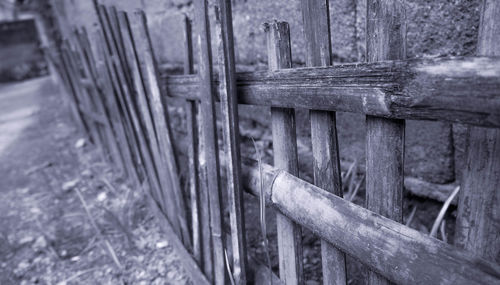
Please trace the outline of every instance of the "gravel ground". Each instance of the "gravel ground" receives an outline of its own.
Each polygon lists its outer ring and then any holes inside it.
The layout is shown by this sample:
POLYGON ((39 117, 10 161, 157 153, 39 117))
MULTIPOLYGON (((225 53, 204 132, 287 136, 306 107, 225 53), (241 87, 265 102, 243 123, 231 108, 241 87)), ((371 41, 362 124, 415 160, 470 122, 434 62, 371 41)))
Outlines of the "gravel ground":
POLYGON ((146 208, 143 196, 139 189, 132 189, 128 182, 101 160, 99 152, 78 133, 72 122, 67 108, 62 108, 62 97, 48 77, 19 83, 0 86, 0 192, 2 196, 0 200, 0 284, 190 284, 189 276, 180 265, 176 250, 162 236, 155 220, 146 208), (89 208, 87 213, 84 204, 89 208))

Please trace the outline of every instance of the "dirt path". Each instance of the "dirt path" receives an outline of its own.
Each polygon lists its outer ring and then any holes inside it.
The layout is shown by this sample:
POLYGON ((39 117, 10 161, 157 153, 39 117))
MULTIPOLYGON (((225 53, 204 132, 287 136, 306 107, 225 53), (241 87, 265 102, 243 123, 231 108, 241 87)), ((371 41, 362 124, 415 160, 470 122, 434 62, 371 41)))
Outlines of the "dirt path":
POLYGON ((127 182, 112 171, 109 166, 99 161, 98 151, 89 144, 84 142, 72 123, 68 110, 64 105, 57 88, 53 85, 48 77, 20 83, 0 86, 0 284, 190 284, 189 277, 181 266, 174 248, 161 236, 156 222, 147 211, 142 194, 137 190, 131 189, 127 182), (92 226, 91 220, 95 221, 97 229, 92 226), (84 202, 88 208, 88 214, 85 210, 84 202))

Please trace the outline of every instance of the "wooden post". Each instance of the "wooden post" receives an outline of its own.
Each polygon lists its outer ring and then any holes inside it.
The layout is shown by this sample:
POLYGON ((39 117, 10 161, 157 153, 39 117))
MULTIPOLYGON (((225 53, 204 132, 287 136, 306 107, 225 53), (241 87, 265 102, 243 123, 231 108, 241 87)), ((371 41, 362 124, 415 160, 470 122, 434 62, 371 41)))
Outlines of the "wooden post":
MULTIPOLYGON (((193 238, 193 253, 206 276, 211 276, 212 272, 212 258, 210 228, 210 215, 207 183, 206 174, 206 165, 199 162, 205 160, 202 123, 200 123, 202 119, 200 108, 200 102, 193 100, 187 100, 186 111, 186 117, 188 128, 188 135, 190 143, 188 150, 190 178, 190 190, 192 202, 193 238), (198 233, 194 232, 196 228, 198 233)), ((185 20, 185 49, 184 74, 190 74, 194 73, 194 63, 192 40, 192 28, 191 21, 186 15, 185 20)))
MULTIPOLYGON (((336 124, 336 116, 335 112, 311 110, 310 114, 312 147, 314 160, 314 184, 338 196, 343 197, 343 193, 341 179, 341 175, 336 124)), ((331 39, 329 13, 329 0, 301 0, 304 26, 304 32, 306 39, 306 66, 328 66, 332 65, 331 53, 331 39)), ((345 254, 332 245, 322 239, 321 244, 322 262, 323 284, 346 284, 346 267, 345 254)))
POLYGON ((201 110, 203 118, 203 129, 205 149, 205 157, 204 161, 200 161, 201 166, 206 165, 207 175, 207 183, 210 205, 210 221, 212 234, 213 266, 214 276, 212 281, 216 284, 224 284, 225 280, 225 276, 224 247, 222 231, 222 220, 220 176, 218 151, 214 89, 212 78, 213 73, 209 23, 207 7, 207 0, 197 0, 195 3, 195 11, 197 28, 196 33, 196 39, 199 44, 199 72, 200 84, 201 110))
MULTIPOLYGON (((287 284, 304 284, 303 273, 302 231, 301 227, 277 211, 277 229, 280 278, 287 284)), ((275 167, 285 170, 294 175, 299 176, 298 166, 296 132, 295 110, 290 108, 277 108, 271 107, 274 162, 275 167)), ((285 22, 274 22, 265 24, 265 31, 267 35, 268 65, 270 71, 286 68, 291 68, 292 65, 289 24, 285 22)))
MULTIPOLYGON (((458 206, 458 213, 456 222, 455 245, 471 251, 477 255, 494 262, 500 263, 500 130, 496 129, 477 127, 469 127, 466 136, 466 142, 467 156, 463 174, 458 206)), ((479 36, 477 54, 487 56, 500 56, 500 2, 495 0, 484 0, 482 10, 479 32, 479 36)))
MULTIPOLYGON (((404 174, 404 156, 405 120, 386 119, 370 116, 366 116, 366 123, 367 130, 366 139, 366 205, 368 209, 401 223, 403 210, 402 201, 404 174)), ((373 62, 375 61, 405 59, 406 55, 406 25, 404 1, 382 0, 367 0, 367 61, 373 62)), ((369 284, 389 284, 388 280, 374 271, 370 271, 368 277, 369 284)))
MULTIPOLYGON (((193 231, 193 254, 206 276, 212 275, 212 258, 210 228, 210 215, 208 193, 205 164, 201 165, 200 161, 205 160, 202 123, 200 123, 202 119, 200 109, 200 102, 193 100, 187 100, 186 105, 186 118, 188 129, 188 136, 189 144, 188 148, 190 179, 190 185, 193 231)), ((192 28, 191 21, 186 15, 185 20, 185 36, 184 41, 185 47, 184 74, 194 74, 194 58, 192 40, 192 28)))
MULTIPOLYGON (((198 109, 197 102, 192 100, 186 100, 185 109, 187 132, 189 182, 191 209, 191 221, 193 253, 194 258, 201 267, 202 263, 202 247, 201 220, 200 193, 200 185, 198 171, 199 166, 198 157, 198 152, 199 142, 197 117, 198 109)), ((192 39, 191 22, 189 18, 185 15, 184 20, 184 74, 193 74, 193 54, 192 39)))
POLYGON ((223 126, 224 147, 225 155, 227 162, 226 172, 227 176, 227 188, 230 219, 232 250, 233 259, 232 274, 236 284, 246 284, 246 268, 247 260, 243 195, 241 184, 241 162, 239 128, 238 109, 236 87, 236 78, 234 48, 231 1, 223 0, 219 0, 219 9, 216 13, 219 19, 217 25, 217 30, 219 45, 219 79, 220 83, 219 88, 223 126))

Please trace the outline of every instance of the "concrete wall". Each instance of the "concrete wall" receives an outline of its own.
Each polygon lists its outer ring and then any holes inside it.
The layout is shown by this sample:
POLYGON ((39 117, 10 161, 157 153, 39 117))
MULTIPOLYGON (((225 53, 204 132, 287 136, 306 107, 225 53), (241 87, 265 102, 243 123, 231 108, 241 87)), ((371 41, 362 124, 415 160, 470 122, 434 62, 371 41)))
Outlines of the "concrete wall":
MULTIPOLYGON (((480 0, 406 0, 408 31, 408 57, 416 57, 470 55, 474 54, 478 29, 480 0)), ((252 70, 266 68, 266 49, 262 23, 277 20, 289 22, 291 29, 292 55, 295 66, 303 65, 305 48, 301 14, 298 0, 233 0, 233 15, 237 61, 239 69, 252 70)), ((437 183, 447 183, 455 180, 460 168, 462 153, 462 128, 439 122, 407 121, 406 170, 407 174, 437 183)), ((131 11, 138 8, 145 9, 156 55, 161 63, 180 64, 183 57, 182 40, 182 20, 184 15, 193 16, 193 0, 102 0, 101 2, 110 5, 115 5, 120 9, 131 11)), ((336 62, 364 61, 365 45, 365 28, 366 0, 331 0, 330 5, 332 39, 334 58, 336 62)), ((357 159, 362 161, 364 157, 364 116, 339 113, 338 125, 341 156, 345 159, 350 160, 357 159)), ((91 0, 54 0, 60 10, 70 19, 68 23, 76 25, 94 26, 96 21, 91 0)), ((265 124, 269 123, 269 110, 253 107, 242 107, 240 112, 243 117, 251 118, 265 124)), ((298 111, 299 133, 305 137, 308 133, 308 120, 306 111, 298 111)), ((213 9, 209 9, 213 20, 213 9)))

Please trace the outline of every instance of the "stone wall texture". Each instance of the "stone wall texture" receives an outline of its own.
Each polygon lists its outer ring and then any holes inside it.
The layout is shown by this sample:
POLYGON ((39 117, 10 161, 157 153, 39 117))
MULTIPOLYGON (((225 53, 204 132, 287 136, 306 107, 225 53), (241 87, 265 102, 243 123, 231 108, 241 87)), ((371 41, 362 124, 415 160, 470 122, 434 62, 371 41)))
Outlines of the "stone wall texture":
MULTIPOLYGON (((423 57, 471 55, 475 52, 479 22, 480 0, 394 0, 405 2, 408 28, 407 40, 408 58, 423 57)), ((276 20, 289 22, 291 29, 292 55, 295 66, 303 66, 305 48, 299 0, 233 0, 233 21, 235 36, 235 49, 239 68, 246 70, 265 69, 267 65, 267 58, 263 23, 276 20)), ((408 121, 406 131, 406 174, 437 183, 447 183, 459 179, 463 148, 463 128, 440 122, 408 121)), ((156 55, 161 64, 180 65, 183 57, 183 17, 193 17, 193 0, 100 0, 103 4, 114 5, 119 9, 130 11, 142 8, 146 13, 156 55)), ((364 61, 366 0, 331 0, 330 4, 331 32, 334 58, 335 62, 349 62, 364 61)), ((364 161, 364 115, 338 113, 338 123, 339 140, 342 159, 364 161)), ((69 27, 73 25, 94 28, 97 21, 91 0, 53 0, 57 8, 65 15, 69 27)), ((245 106, 240 109, 241 116, 258 121, 265 125, 269 123, 269 111, 265 108, 249 107, 245 106)), ((303 136, 308 136, 308 112, 303 110, 298 112, 299 133, 303 136)), ((212 9, 210 9, 211 19, 215 18, 212 9)))

